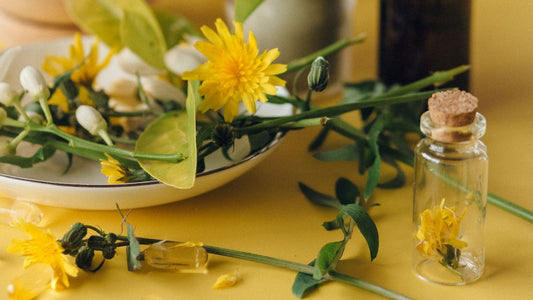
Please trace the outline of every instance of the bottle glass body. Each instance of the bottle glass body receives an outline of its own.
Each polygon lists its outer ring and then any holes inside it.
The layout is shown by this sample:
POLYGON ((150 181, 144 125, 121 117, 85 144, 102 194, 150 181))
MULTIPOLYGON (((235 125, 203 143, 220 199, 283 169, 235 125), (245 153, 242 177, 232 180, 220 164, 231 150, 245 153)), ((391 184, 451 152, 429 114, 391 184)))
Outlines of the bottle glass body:
POLYGON ((488 165, 487 149, 479 139, 485 133, 486 123, 484 117, 478 113, 473 124, 461 127, 449 127, 439 126, 431 122, 428 112, 421 117, 421 128, 426 137, 420 141, 415 150, 415 171, 413 221, 413 261, 415 274, 426 281, 448 285, 460 285, 475 281, 481 277, 484 269, 485 245, 485 221, 487 197, 488 165))

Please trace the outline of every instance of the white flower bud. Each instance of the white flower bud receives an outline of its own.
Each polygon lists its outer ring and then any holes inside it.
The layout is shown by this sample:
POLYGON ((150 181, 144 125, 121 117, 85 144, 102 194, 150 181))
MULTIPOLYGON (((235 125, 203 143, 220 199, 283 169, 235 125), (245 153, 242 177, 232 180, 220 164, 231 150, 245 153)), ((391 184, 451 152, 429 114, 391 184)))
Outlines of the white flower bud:
POLYGON ((172 48, 167 51, 164 58, 165 64, 169 70, 181 76, 183 72, 192 70, 197 68, 201 64, 207 61, 207 59, 200 52, 190 45, 186 44, 178 44, 172 48))
POLYGON ((4 51, 0 57, 0 80, 3 80, 5 76, 8 72, 11 64, 14 59, 17 55, 17 54, 21 52, 22 47, 21 46, 17 46, 17 47, 10 48, 4 51))
POLYGON ((0 156, 8 156, 13 155, 16 153, 15 149, 10 143, 8 140, 2 139, 4 140, 0 140, 0 156))
POLYGON ((180 89, 168 82, 160 79, 156 77, 146 77, 141 79, 141 83, 143 88, 147 95, 156 99, 164 101, 169 100, 173 100, 181 104, 181 105, 185 105, 186 97, 185 93, 180 89))
POLYGON ((0 82, 0 103, 4 104, 7 107, 11 106, 18 100, 18 96, 14 90, 12 90, 10 84, 9 84, 5 82, 0 82))
POLYGON ((119 65, 121 69, 127 73, 142 76, 163 74, 163 71, 155 68, 150 65, 128 48, 124 48, 121 52, 117 54, 117 60, 119 65))
POLYGON ((50 96, 50 92, 47 84, 41 72, 35 68, 31 66, 27 66, 20 72, 20 82, 24 89, 29 92, 30 96, 35 99, 46 99, 50 96))
POLYGON ((99 135, 100 131, 105 131, 107 128, 107 124, 105 120, 102 116, 94 107, 86 105, 82 105, 77 108, 76 113, 76 118, 79 124, 89 132, 93 135, 99 135))

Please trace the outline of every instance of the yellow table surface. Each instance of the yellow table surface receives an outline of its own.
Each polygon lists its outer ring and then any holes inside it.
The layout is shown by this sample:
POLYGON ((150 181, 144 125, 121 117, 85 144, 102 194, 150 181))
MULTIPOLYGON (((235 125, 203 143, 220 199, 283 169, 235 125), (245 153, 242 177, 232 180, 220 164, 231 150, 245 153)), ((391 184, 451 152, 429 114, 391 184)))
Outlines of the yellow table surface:
MULTIPOLYGON (((355 175, 356 163, 326 163, 313 159, 305 149, 318 130, 309 129, 291 133, 268 159, 240 178, 216 190, 195 198, 161 206, 131 210, 127 220, 134 225, 137 236, 166 239, 202 241, 206 244, 252 252, 308 264, 314 258, 323 244, 340 239, 341 232, 327 232, 321 226, 322 222, 334 218, 336 211, 315 206, 306 200, 299 190, 297 183, 303 182, 322 192, 332 194, 335 181, 342 176, 355 180, 361 188, 365 181, 355 175)), ((532 210, 533 130, 531 115, 533 108, 533 60, 530 55, 533 51, 533 2, 528 0, 504 1, 485 1, 473 0, 471 91, 481 100, 480 110, 488 120, 487 135, 483 138, 489 149, 490 161, 489 191, 532 210)), ((462 287, 447 287, 427 283, 414 276, 410 264, 411 242, 412 170, 405 166, 409 180, 404 188, 392 190, 377 190, 372 200, 382 205, 369 210, 380 232, 380 250, 377 258, 371 263, 366 245, 358 233, 354 234, 338 270, 418 299, 525 299, 531 297, 533 282, 533 225, 490 205, 487 213, 486 272, 478 282, 462 287)), ((294 299, 290 289, 296 273, 287 270, 211 255, 208 274, 188 275, 164 272, 127 272, 124 251, 120 249, 117 256, 96 273, 83 273, 72 281, 72 288, 59 293, 48 291, 40 299, 294 299), (243 278, 233 289, 211 290, 217 276, 237 270, 243 278)), ((353 50, 353 79, 374 78, 376 71, 378 0, 359 0, 354 27, 357 32, 368 32, 368 41, 353 50)), ((81 211, 41 206, 45 216, 46 225, 58 238, 76 221, 97 225, 109 232, 121 232, 121 219, 116 211, 81 211)), ((48 27, 41 24, 32 24, 0 15, 0 41, 4 47, 72 34, 72 28, 48 27)), ((6 253, 6 247, 13 237, 21 237, 20 233, 6 226, 0 226, 0 290, 22 271, 22 257, 6 253)), ((356 288, 337 283, 327 283, 308 299, 372 299, 380 297, 356 288)), ((222 0, 203 0, 175 5, 191 14, 195 21, 211 24, 214 17, 222 15, 222 0), (207 9, 203 10, 194 5, 203 5, 207 9)), ((340 137, 327 140, 326 149, 343 145, 348 142, 340 137)), ((0 292, 0 300, 6 296, 0 292)))

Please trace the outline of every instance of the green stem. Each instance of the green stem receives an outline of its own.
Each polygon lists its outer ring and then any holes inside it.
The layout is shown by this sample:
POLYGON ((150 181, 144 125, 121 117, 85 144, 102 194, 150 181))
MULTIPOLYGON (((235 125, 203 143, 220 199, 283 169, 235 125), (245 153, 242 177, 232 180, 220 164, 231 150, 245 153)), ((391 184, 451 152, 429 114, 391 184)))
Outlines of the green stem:
POLYGON ((334 43, 322 49, 307 56, 292 61, 287 65, 287 69, 284 74, 297 70, 306 66, 312 63, 317 57, 322 56, 327 56, 337 52, 349 46, 354 44, 361 43, 365 40, 367 34, 361 34, 354 38, 347 38, 341 39, 334 43))
MULTIPOLYGON (((182 153, 168 154, 149 153, 143 152, 133 151, 112 146, 105 145, 93 142, 80 138, 76 137, 65 132, 60 129, 54 124, 49 124, 45 126, 30 122, 28 122, 31 131, 49 133, 55 135, 67 141, 69 146, 73 148, 78 148, 103 153, 107 153, 111 155, 115 155, 121 157, 151 160, 162 161, 174 163, 178 163, 185 159, 184 155, 182 153)), ((17 121, 12 119, 5 119, 2 125, 22 128, 26 128, 27 124, 24 122, 17 121)))
MULTIPOLYGON (((311 275, 313 275, 314 267, 309 265, 294 262, 262 255, 236 250, 235 250, 213 246, 205 245, 203 247, 208 253, 212 254, 249 261, 287 269, 311 275)), ((332 271, 328 272, 328 279, 336 281, 357 287, 391 299, 400 299, 404 300, 409 298, 391 290, 386 289, 382 287, 356 278, 345 274, 332 271)), ((149 245, 163 241, 158 239, 142 238, 136 238, 141 245, 149 245)), ((128 237, 124 236, 117 236, 118 240, 124 241, 128 241, 128 237)))
POLYGON ((449 70, 436 72, 431 75, 419 80, 403 86, 396 88, 390 90, 376 97, 377 98, 382 98, 400 95, 417 91, 432 85, 437 86, 446 82, 453 80, 454 77, 467 71, 470 67, 467 65, 462 65, 449 70))
POLYGON ((490 193, 488 193, 487 198, 487 202, 497 207, 529 222, 533 224, 533 212, 527 209, 509 201, 503 198, 490 193))
POLYGON ((42 109, 45 116, 46 121, 48 125, 50 125, 54 124, 52 115, 49 107, 47 102, 47 98, 41 97, 39 97, 39 103, 42 109))
POLYGON ((30 132, 30 129, 26 127, 26 128, 19 133, 15 138, 11 140, 10 144, 12 147, 16 147, 30 132))
POLYGON ((328 274, 330 279, 343 283, 358 287, 390 299, 398 299, 407 300, 411 298, 398 293, 387 289, 377 285, 369 284, 368 282, 360 280, 356 278, 334 271, 330 271, 328 274))
POLYGON ((315 109, 288 116, 278 118, 247 127, 239 128, 235 128, 235 131, 242 133, 249 133, 259 131, 265 129, 278 127, 285 124, 305 119, 324 117, 334 117, 351 111, 358 110, 362 108, 389 105, 408 102, 425 99, 429 98, 435 91, 428 91, 426 92, 421 92, 398 96, 389 97, 385 98, 381 97, 379 99, 373 98, 365 101, 352 103, 346 103, 328 107, 315 109))

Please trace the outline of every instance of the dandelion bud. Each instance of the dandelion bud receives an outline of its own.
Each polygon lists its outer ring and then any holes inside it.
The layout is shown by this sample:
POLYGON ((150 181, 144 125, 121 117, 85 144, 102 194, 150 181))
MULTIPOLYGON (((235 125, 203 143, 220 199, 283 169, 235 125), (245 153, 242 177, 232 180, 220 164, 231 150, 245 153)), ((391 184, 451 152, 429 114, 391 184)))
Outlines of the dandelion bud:
POLYGON ((115 252, 115 247, 111 245, 106 245, 102 250, 102 254, 105 259, 111 259, 115 256, 116 250, 115 252))
POLYGON ((318 56, 312 63, 310 71, 308 75, 308 81, 309 89, 318 92, 323 91, 327 86, 329 78, 329 65, 328 61, 323 58, 324 57, 318 56))
POLYGON ((104 249, 104 247, 108 245, 108 243, 104 237, 100 236, 90 236, 87 243, 88 247, 89 247, 96 250, 100 250, 104 249))
POLYGON ((98 135, 100 131, 107 131, 107 124, 102 116, 94 107, 86 105, 82 105, 77 108, 76 113, 76 118, 79 124, 89 132, 93 135, 98 135))
POLYGON ((72 225, 70 230, 66 233, 60 241, 63 248, 65 254, 70 254, 70 255, 78 253, 78 249, 79 250, 83 243, 83 239, 87 234, 87 230, 86 226, 79 222, 72 225))
POLYGON ((17 99, 18 101, 18 96, 14 90, 12 90, 10 84, 9 84, 5 82, 0 82, 0 103, 4 104, 7 107, 11 106, 16 103, 17 99))
POLYGON ((82 269, 85 270, 90 270, 92 265, 92 263, 94 256, 94 250, 86 246, 83 246, 79 251, 78 255, 76 257, 75 261, 77 266, 82 269))
POLYGON ((46 82, 41 72, 35 68, 31 66, 27 66, 20 72, 20 82, 24 89, 30 94, 32 98, 37 99, 46 99, 50 96, 50 92, 46 82))
POLYGON ((159 269, 174 270, 180 272, 206 273, 207 260, 208 256, 206 251, 202 246, 202 244, 190 242, 183 243, 169 242, 162 241, 158 243, 153 244, 144 251, 144 259, 148 265, 159 269))
POLYGON ((234 136, 233 129, 231 125, 226 123, 221 123, 217 124, 213 132, 212 137, 213 140, 216 145, 220 147, 224 147, 232 145, 234 141, 234 136))

